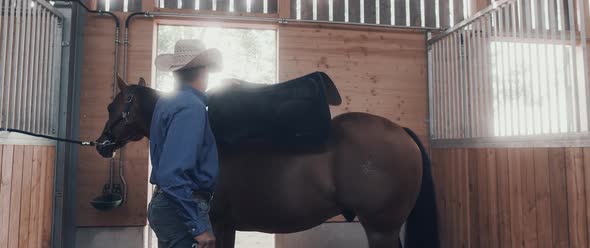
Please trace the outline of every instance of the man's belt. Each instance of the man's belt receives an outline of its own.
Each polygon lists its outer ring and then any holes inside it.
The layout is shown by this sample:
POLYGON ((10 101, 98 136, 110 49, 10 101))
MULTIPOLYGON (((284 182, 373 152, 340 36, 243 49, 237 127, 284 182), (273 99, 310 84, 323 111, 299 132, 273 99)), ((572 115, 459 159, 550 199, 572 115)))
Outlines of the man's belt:
MULTIPOLYGON (((213 193, 204 191, 194 191, 193 189, 192 194, 192 198, 195 199, 195 198, 209 200, 209 201, 213 199, 213 193)), ((158 193, 158 194, 163 192, 160 187, 156 185, 154 189, 154 193, 158 193)))

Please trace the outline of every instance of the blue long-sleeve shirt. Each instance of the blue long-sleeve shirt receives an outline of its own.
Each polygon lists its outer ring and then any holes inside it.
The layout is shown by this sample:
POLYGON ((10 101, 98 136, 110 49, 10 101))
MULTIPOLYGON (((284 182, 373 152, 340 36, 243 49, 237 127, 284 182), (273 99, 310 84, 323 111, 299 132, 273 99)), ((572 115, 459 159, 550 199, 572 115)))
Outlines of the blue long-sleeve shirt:
POLYGON ((198 205, 192 198, 192 191, 202 191, 213 192, 218 172, 218 158, 215 140, 209 125, 206 108, 206 96, 198 90, 184 84, 173 95, 161 97, 156 104, 151 122, 150 137, 150 151, 152 166, 152 170, 150 178, 151 183, 159 186, 164 193, 178 208, 179 215, 184 219, 189 232, 194 237, 206 231, 207 223, 202 223, 198 217, 198 205))

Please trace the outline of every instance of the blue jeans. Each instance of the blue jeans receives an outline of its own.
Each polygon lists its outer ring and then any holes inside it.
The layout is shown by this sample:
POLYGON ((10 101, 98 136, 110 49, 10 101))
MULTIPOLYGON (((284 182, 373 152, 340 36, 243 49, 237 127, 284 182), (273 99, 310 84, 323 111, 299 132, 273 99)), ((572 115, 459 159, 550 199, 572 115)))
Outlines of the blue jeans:
MULTIPOLYGON (((158 239, 158 248, 197 248, 197 245, 195 241, 188 231, 188 228, 177 213, 178 207, 172 202, 160 191, 156 190, 153 195, 148 208, 148 218, 151 229, 152 228, 158 239)), ((199 208, 198 215, 207 215, 200 219, 208 221, 208 231, 213 234, 209 217, 209 212, 210 204, 209 199, 203 199, 198 197, 194 197, 193 200, 197 201, 199 208)))

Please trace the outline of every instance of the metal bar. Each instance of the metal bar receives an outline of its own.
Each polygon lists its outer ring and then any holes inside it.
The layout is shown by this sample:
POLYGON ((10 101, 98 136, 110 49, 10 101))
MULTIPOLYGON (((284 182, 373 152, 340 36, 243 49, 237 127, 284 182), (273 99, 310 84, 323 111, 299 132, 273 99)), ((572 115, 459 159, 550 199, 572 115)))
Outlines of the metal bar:
POLYGON ((584 78, 582 82, 585 88, 586 98, 586 108, 585 112, 586 116, 586 130, 583 130, 581 126, 579 131, 590 131, 590 74, 588 66, 588 60, 589 62, 587 46, 586 21, 586 14, 590 15, 590 9, 585 8, 585 0, 578 0, 578 6, 577 10, 579 11, 578 20, 580 20, 579 29, 581 36, 582 55, 583 71, 584 78))
POLYGON ((490 52, 492 44, 490 40, 491 32, 491 17, 492 19, 491 13, 486 15, 483 19, 482 38, 481 44, 483 62, 481 64, 482 72, 482 89, 483 93, 482 102, 482 108, 484 128, 482 136, 490 136, 494 135, 490 132, 493 126, 493 111, 489 111, 491 109, 493 110, 493 89, 492 80, 490 80, 491 75, 490 52))
POLYGON ((502 8, 498 10, 499 30, 498 36, 500 45, 500 54, 498 55, 499 59, 499 64, 502 68, 500 72, 502 73, 501 77, 502 91, 502 105, 503 110, 502 115, 502 119, 500 122, 504 124, 504 129, 500 132, 502 136, 508 135, 509 126, 507 102, 506 97, 507 93, 507 89, 506 85, 507 81, 507 75, 506 71, 507 67, 505 52, 506 45, 504 33, 505 25, 504 27, 505 17, 504 12, 506 8, 502 8))
POLYGON ((30 55, 31 59, 30 66, 30 71, 28 95, 27 104, 26 103, 27 108, 26 115, 27 125, 25 130, 30 131, 34 131, 34 118, 35 104, 36 98, 34 97, 35 89, 35 84, 37 77, 38 50, 38 22, 39 8, 35 5, 32 10, 32 23, 31 32, 32 36, 31 41, 31 50, 30 55))
POLYGON ((32 0, 36 3, 41 5, 45 9, 52 13, 52 14, 56 16, 61 20, 65 19, 64 18, 63 14, 51 5, 51 4, 44 0, 32 0))
POLYGON ((21 121, 20 129, 28 131, 27 126, 27 119, 28 107, 27 103, 29 98, 30 98, 29 89, 30 64, 31 38, 32 34, 31 30, 32 22, 33 9, 28 5, 28 1, 25 4, 27 10, 26 13, 26 21, 25 34, 26 32, 25 40, 26 40, 25 44, 24 65, 22 86, 23 92, 23 97, 21 100, 21 104, 22 108, 18 111, 19 113, 19 118, 21 121))
POLYGON ((493 22, 493 26, 494 40, 493 38, 494 56, 493 54, 495 78, 493 78, 493 85, 495 85, 495 97, 493 97, 494 101, 496 102, 495 107, 496 105, 494 120, 494 136, 498 136, 502 134, 500 133, 502 123, 500 119, 502 115, 502 107, 500 103, 501 97, 501 92, 500 87, 501 83, 500 70, 501 63, 500 62, 499 55, 500 45, 498 41, 499 39, 499 27, 500 29, 499 20, 499 11, 492 12, 493 22))
POLYGON ((484 90, 483 92, 484 84, 484 73, 487 68, 483 66, 484 62, 483 45, 484 26, 483 23, 486 19, 486 16, 484 16, 476 23, 475 46, 475 69, 476 73, 475 78, 475 86, 476 94, 474 106, 475 112, 476 113, 475 124, 477 128, 477 131, 474 136, 477 137, 483 137, 487 122, 484 121, 485 116, 484 105, 484 90))
POLYGON ((572 134, 535 135, 530 136, 510 137, 491 137, 467 139, 449 139, 433 140, 431 146, 433 148, 520 148, 543 147, 555 147, 559 148, 568 147, 586 147, 590 146, 590 136, 586 134, 574 133, 572 134))
POLYGON ((454 49, 453 56, 455 63, 455 77, 453 81, 454 82, 455 98, 455 104, 456 104, 454 108, 456 112, 455 124, 456 134, 455 138, 461 138, 463 133, 462 126, 462 117, 461 112, 462 108, 461 89, 461 71, 462 67, 460 55, 461 51, 461 33, 460 29, 454 36, 454 43, 453 41, 454 49))
POLYGON ((4 116, 5 120, 3 127, 12 127, 10 118, 13 110, 11 104, 11 98, 13 98, 13 95, 11 95, 11 86, 13 87, 12 70, 14 55, 14 40, 15 40, 14 36, 15 28, 16 4, 11 4, 10 9, 10 21, 8 35, 9 42, 7 50, 8 56, 7 63, 5 64, 8 68, 5 78, 5 90, 3 100, 5 104, 4 116))
MULTIPOLYGON (((429 108, 428 113, 429 119, 428 123, 429 131, 429 138, 431 139, 435 133, 434 128, 433 122, 435 122, 434 117, 434 112, 433 108, 434 104, 435 94, 433 86, 434 86, 433 78, 436 72, 436 71, 433 67, 433 59, 435 59, 435 55, 433 55, 433 46, 426 46, 427 50, 427 69, 428 75, 427 79, 428 91, 428 104, 429 108)), ((431 33, 425 33, 425 41, 430 37, 431 33)))
POLYGON ((46 117, 46 134, 52 134, 52 123, 54 104, 52 100, 54 93, 53 87, 54 79, 54 68, 55 60, 54 62, 55 43, 56 21, 56 17, 51 17, 51 23, 50 21, 51 28, 49 44, 50 48, 50 54, 48 64, 48 72, 49 76, 47 81, 46 94, 46 102, 47 106, 46 117))
POLYGON ((442 40, 444 47, 440 49, 442 49, 444 60, 444 68, 443 66, 444 79, 443 84, 444 82, 444 104, 443 102, 444 109, 443 113, 444 123, 443 130, 444 135, 440 138, 451 138, 450 120, 452 116, 451 101, 450 103, 451 95, 450 87, 451 83, 451 76, 452 69, 451 71, 450 49, 449 42, 451 38, 450 36, 442 40))
POLYGON ((43 74, 44 79, 40 82, 41 86, 41 100, 42 98, 41 105, 41 133, 47 134, 47 110, 48 106, 47 99, 47 84, 49 80, 49 74, 50 50, 49 52, 51 42, 50 35, 51 29, 50 24, 51 26, 50 17, 51 19, 51 14, 47 12, 44 20, 45 36, 45 42, 43 43, 44 47, 43 74))
POLYGON ((16 113, 16 126, 19 130, 23 128, 22 122, 23 123, 21 116, 22 116, 23 108, 24 107, 23 100, 25 94, 22 92, 26 90, 24 85, 25 71, 27 66, 26 59, 26 53, 28 49, 27 44, 29 33, 27 32, 28 20, 28 10, 29 8, 28 1, 22 1, 22 12, 21 21, 22 19, 21 28, 21 48, 19 57, 21 58, 21 66, 19 72, 19 79, 18 86, 19 84, 18 95, 18 99, 16 113))
POLYGON ((14 3, 16 12, 15 21, 15 36, 14 61, 12 66, 13 72, 13 76, 11 80, 13 83, 11 104, 12 108, 12 112, 10 115, 10 126, 14 128, 18 128, 16 120, 18 107, 17 104, 19 103, 20 99, 18 94, 21 86, 19 83, 20 79, 19 77, 21 73, 20 71, 22 67, 22 61, 19 59, 22 58, 22 31, 21 33, 23 23, 22 19, 23 15, 22 16, 23 11, 22 6, 23 1, 14 3))
POLYGON ((463 111, 460 112, 463 116, 463 137, 471 137, 471 132, 469 123, 470 113, 469 108, 469 104, 471 96, 469 94, 469 77, 470 73, 468 64, 469 48, 469 39, 467 29, 470 26, 466 26, 461 32, 461 53, 459 53, 459 57, 461 60, 461 68, 463 69, 463 73, 461 73, 461 88, 460 86, 462 96, 461 98, 463 111))
MULTIPOLYGON (((567 93, 567 85, 569 81, 569 73, 567 69, 567 63, 568 65, 567 57, 566 36, 565 38, 567 27, 568 27, 565 14, 564 3, 563 1, 557 1, 558 6, 558 13, 561 17, 560 37, 560 41, 559 45, 562 49, 563 64, 562 65, 563 78, 563 82, 557 85, 555 85, 556 89, 556 103, 554 106, 558 107, 555 115, 553 119, 557 120, 557 132, 561 132, 559 120, 562 119, 562 114, 559 110, 564 108, 562 108, 564 104, 567 106, 568 99, 563 99, 563 101, 559 101, 559 97, 561 94, 562 89, 564 91, 562 96, 566 97, 567 93)), ((552 46, 553 52, 553 56, 556 56, 556 49, 555 45, 552 46)), ((566 111, 572 110, 568 108, 565 112, 568 114, 565 118, 570 115, 566 111)), ((554 131, 551 129, 550 134, 554 131)), ((568 124, 571 120, 567 120, 568 124)), ((553 121, 549 122, 552 123, 553 121)))
POLYGON ((434 65, 435 75, 433 100, 435 104, 434 105, 434 121, 430 124, 434 126, 435 133, 436 134, 432 137, 436 139, 440 137, 440 127, 442 122, 440 119, 440 111, 439 109, 441 104, 440 101, 442 94, 440 90, 441 82, 440 78, 441 74, 440 68, 442 64, 440 61, 440 55, 439 50, 440 43, 432 44, 434 56, 434 65))
POLYGON ((512 70, 510 70, 512 88, 511 86, 511 112, 512 114, 511 119, 513 135, 520 135, 520 118, 519 93, 518 95, 520 82, 518 77, 518 73, 517 69, 519 65, 517 61, 516 54, 517 54, 516 47, 517 42, 518 42, 516 33, 518 32, 517 29, 516 2, 512 2, 514 3, 509 4, 507 8, 511 12, 510 16, 511 16, 510 28, 512 35, 513 41, 508 43, 510 50, 511 57, 510 61, 511 65, 510 66, 512 70))
POLYGON ((449 66, 450 71, 449 76, 449 109, 450 113, 449 120, 449 138, 457 138, 455 134, 456 134, 457 129, 455 121, 456 119, 456 112, 457 106, 455 103, 458 97, 456 94, 454 84, 455 86, 457 71, 456 73, 455 53, 456 49, 455 48, 455 42, 456 32, 449 37, 448 43, 449 49, 449 53, 448 57, 450 65, 449 66))
MULTIPOLYGON (((0 18, 1 20, 3 16, 3 20, 0 24, 2 24, 2 30, 1 43, 1 47, 0 54, 1 52, 0 65, 0 125, 4 126, 6 122, 5 121, 5 117, 3 113, 4 98, 3 97, 4 93, 5 79, 7 54, 9 50, 7 50, 8 36, 7 32, 8 28, 8 17, 11 15, 1 15, 0 18)), ((0 4, 2 5, 4 9, 8 10, 10 0, 0 0, 0 4)))
MULTIPOLYGON (((542 50, 546 51, 545 64, 545 71, 549 74, 546 76, 554 75, 553 85, 548 79, 546 91, 550 103, 548 106, 549 133, 561 132, 561 119, 565 118, 567 122, 565 128, 569 129, 570 120, 567 120, 571 114, 567 112, 572 109, 563 109, 564 105, 567 105, 568 99, 565 99, 566 95, 565 91, 563 91, 564 95, 561 94, 563 89, 565 89, 569 80, 567 70, 565 70, 567 64, 565 55, 567 51, 565 46, 565 28, 560 31, 557 28, 557 17, 552 15, 547 17, 550 23, 548 32, 550 36, 547 40, 545 33, 547 28, 545 22, 543 25, 543 41, 548 40, 548 42, 544 42, 543 46, 546 47, 542 50), (558 68, 559 64, 555 63, 551 64, 548 58, 551 57, 558 58, 558 48, 555 44, 557 40, 556 34, 558 31, 561 35, 562 43, 558 46, 562 47, 562 54, 564 61, 562 68, 558 68), (559 72, 563 72, 563 81, 560 82, 559 72)), ((561 12, 556 14, 561 16, 561 23, 565 24, 563 8, 560 6, 561 12)), ((550 4, 547 4, 547 8, 553 9, 555 1, 550 1, 550 4)), ((556 2, 559 6, 563 5, 564 1, 561 0, 556 2)))
POLYGON ((479 29, 478 24, 480 20, 479 21, 472 23, 472 27, 471 31, 470 40, 471 47, 470 52, 468 63, 470 67, 470 86, 471 90, 469 107, 471 116, 470 137, 474 137, 478 136, 481 128, 481 124, 477 121, 481 112, 477 111, 479 104, 478 104, 480 97, 477 85, 478 81, 479 70, 478 65, 481 64, 478 60, 477 48, 478 48, 477 40, 479 29))
POLYGON ((567 120, 571 123, 570 126, 569 132, 576 132, 581 123, 580 121, 579 106, 579 96, 577 93, 578 80, 577 65, 577 54, 576 47, 577 49, 576 34, 576 22, 574 17, 576 12, 573 0, 568 0, 569 17, 570 27, 571 52, 572 56, 571 60, 571 64, 573 71, 573 80, 570 85, 571 89, 569 91, 570 94, 573 94, 573 98, 568 98, 568 102, 572 105, 567 107, 573 112, 573 116, 575 117, 575 122, 572 120, 567 120))
POLYGON ((40 48, 39 53, 40 51, 39 66, 39 73, 36 89, 37 87, 37 92, 34 97, 38 98, 37 100, 37 111, 35 114, 35 131, 40 133, 42 130, 42 118, 43 108, 44 101, 39 97, 43 91, 43 83, 46 79, 44 74, 45 70, 45 55, 46 57, 45 49, 45 45, 47 41, 46 38, 46 23, 47 11, 41 8, 41 19, 39 24, 40 26, 40 48))
POLYGON ((524 56, 525 58, 524 47, 526 38, 524 35, 524 19, 523 21, 524 7, 523 0, 519 0, 515 5, 516 9, 515 13, 518 20, 518 29, 515 33, 517 39, 517 43, 515 44, 516 54, 520 52, 520 56, 516 58, 516 67, 518 70, 518 91, 516 95, 518 96, 519 116, 518 114, 519 122, 519 133, 526 135, 530 129, 527 116, 531 111, 527 111, 526 99, 530 92, 526 90, 525 71, 524 56), (524 92, 521 94, 518 92, 524 92))
POLYGON ((438 122, 437 127, 437 138, 443 137, 444 133, 443 128, 445 123, 443 118, 442 111, 444 107, 444 100, 443 102, 445 96, 444 91, 444 69, 443 69, 445 65, 444 60, 444 55, 442 51, 442 47, 444 43, 442 42, 435 44, 437 49, 438 59, 437 57, 438 65, 438 94, 437 98, 438 102, 437 109, 437 118, 438 122))
POLYGON ((525 41, 528 39, 532 39, 531 30, 531 25, 532 21, 531 16, 531 1, 524 0, 522 7, 524 8, 525 22, 523 34, 525 42, 523 44, 523 51, 526 49, 527 56, 523 57, 524 61, 525 75, 525 80, 528 94, 527 101, 528 106, 530 106, 530 110, 526 116, 527 120, 531 123, 527 128, 529 135, 537 133, 535 126, 535 123, 538 123, 535 118, 536 109, 533 99, 535 98, 535 94, 533 88, 533 83, 532 76, 534 75, 532 63, 533 59, 531 58, 532 54, 531 47, 531 43, 525 41))
POLYGON ((56 37, 56 41, 55 45, 56 53, 54 68, 55 73, 56 77, 54 79, 54 90, 52 103, 55 104, 54 112, 53 116, 53 128, 52 133, 56 136, 59 132, 60 127, 61 129, 59 116, 60 114, 59 110, 60 108, 60 100, 62 97, 61 92, 61 88, 66 88, 61 84, 62 80, 61 65, 63 60, 62 55, 62 41, 64 26, 65 25, 64 20, 58 20, 58 25, 56 37))
POLYGON ((460 22, 455 24, 454 26, 450 28, 445 30, 444 32, 437 36, 429 40, 428 40, 427 44, 431 44, 449 35, 480 18, 482 16, 493 11, 498 9, 504 5, 505 4, 515 1, 516 0, 499 0, 492 2, 492 4, 478 12, 460 22))

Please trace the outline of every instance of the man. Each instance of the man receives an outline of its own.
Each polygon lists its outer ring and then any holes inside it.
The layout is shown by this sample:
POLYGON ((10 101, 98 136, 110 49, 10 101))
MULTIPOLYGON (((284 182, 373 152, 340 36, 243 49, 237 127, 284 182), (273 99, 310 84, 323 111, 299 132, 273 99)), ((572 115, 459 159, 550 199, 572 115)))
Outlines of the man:
POLYGON ((216 49, 206 49, 200 40, 180 40, 175 45, 174 53, 159 55, 154 63, 159 70, 173 72, 178 88, 172 95, 161 97, 156 104, 150 128, 150 151, 152 166, 150 182, 156 186, 147 212, 150 225, 158 238, 158 246, 180 248, 196 247, 201 248, 214 248, 215 241, 209 217, 209 210, 218 172, 218 161, 216 144, 209 125, 206 109, 207 99, 203 92, 207 89, 208 72, 215 72, 221 69, 221 53, 216 49))

